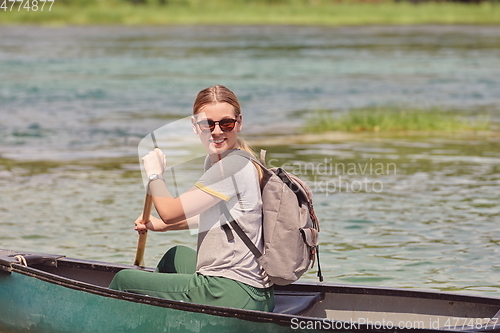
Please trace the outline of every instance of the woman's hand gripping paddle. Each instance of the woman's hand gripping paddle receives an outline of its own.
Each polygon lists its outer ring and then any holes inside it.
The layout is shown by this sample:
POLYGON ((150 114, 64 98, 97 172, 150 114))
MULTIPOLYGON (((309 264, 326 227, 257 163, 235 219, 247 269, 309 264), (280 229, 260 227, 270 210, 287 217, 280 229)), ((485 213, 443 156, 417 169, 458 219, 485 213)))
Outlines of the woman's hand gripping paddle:
MULTIPOLYGON (((137 246, 136 256, 134 261, 134 265, 139 266, 145 266, 144 261, 144 255, 145 247, 147 239, 147 230, 142 231, 144 232, 139 233, 138 245, 137 246)), ((146 189, 146 195, 145 199, 143 212, 142 217, 142 223, 145 224, 149 221, 149 218, 151 214, 152 206, 152 196, 149 189, 149 182, 146 189)), ((158 148, 157 142, 153 132, 151 132, 151 137, 153 141, 155 148, 158 148)))
MULTIPOLYGON (((145 266, 144 261, 144 254, 147 237, 147 230, 143 230, 139 235, 138 243, 137 247, 136 256, 134 261, 134 265, 139 266, 145 266)), ((144 206, 143 213, 143 219, 142 223, 144 224, 148 222, 152 207, 152 197, 149 193, 149 189, 147 189, 144 206)))

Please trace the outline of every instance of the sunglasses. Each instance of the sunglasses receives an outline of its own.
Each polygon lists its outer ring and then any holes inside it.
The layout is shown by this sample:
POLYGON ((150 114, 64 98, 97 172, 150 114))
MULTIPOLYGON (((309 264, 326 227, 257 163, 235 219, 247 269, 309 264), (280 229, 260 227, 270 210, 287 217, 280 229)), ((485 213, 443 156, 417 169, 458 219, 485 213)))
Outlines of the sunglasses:
POLYGON ((214 131, 216 125, 218 124, 222 132, 231 132, 234 128, 237 121, 238 120, 234 119, 227 118, 219 121, 214 121, 210 119, 206 119, 201 121, 197 123, 201 131, 205 133, 210 133, 214 131))

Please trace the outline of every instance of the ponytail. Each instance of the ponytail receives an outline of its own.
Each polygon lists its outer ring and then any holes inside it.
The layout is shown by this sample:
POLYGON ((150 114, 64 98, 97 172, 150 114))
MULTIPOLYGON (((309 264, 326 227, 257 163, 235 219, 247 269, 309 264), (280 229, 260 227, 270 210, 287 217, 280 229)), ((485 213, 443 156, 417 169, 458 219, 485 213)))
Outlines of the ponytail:
POLYGON ((238 138, 239 148, 247 152, 253 156, 257 158, 255 151, 251 148, 251 147, 243 138, 239 137, 238 138))
MULTIPOLYGON (((254 157, 258 159, 255 152, 252 148, 245 140, 240 137, 239 136, 238 141, 240 149, 245 151, 252 155, 254 157)), ((252 162, 255 166, 257 170, 259 181, 262 189, 263 175, 264 177, 263 172, 261 166, 253 162, 252 162)))

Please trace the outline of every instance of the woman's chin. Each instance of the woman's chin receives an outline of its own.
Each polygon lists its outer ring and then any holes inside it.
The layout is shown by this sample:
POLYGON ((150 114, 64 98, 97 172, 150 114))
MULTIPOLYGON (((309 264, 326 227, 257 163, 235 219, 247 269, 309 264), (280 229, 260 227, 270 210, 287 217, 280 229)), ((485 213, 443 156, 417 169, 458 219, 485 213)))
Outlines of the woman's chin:
POLYGON ((226 146, 225 144, 220 145, 216 145, 212 143, 209 144, 208 149, 209 154, 221 154, 228 150, 227 144, 226 146))

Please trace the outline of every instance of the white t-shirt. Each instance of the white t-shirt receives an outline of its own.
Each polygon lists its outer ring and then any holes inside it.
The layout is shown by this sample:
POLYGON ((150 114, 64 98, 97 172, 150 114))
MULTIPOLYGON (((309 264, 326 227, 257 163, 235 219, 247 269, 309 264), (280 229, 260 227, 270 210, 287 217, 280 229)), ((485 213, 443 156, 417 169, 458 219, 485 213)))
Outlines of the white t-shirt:
MULTIPOLYGON (((225 157, 208 168, 195 186, 206 192, 222 199, 222 204, 226 205, 232 216, 260 251, 263 249, 262 230, 262 202, 257 170, 251 161, 247 158, 236 153, 225 157)), ((204 212, 200 214, 197 259, 197 271, 203 275, 225 277, 259 288, 266 288, 272 285, 264 271, 257 262, 255 257, 237 234, 233 230, 234 240, 229 241, 221 225, 227 221, 219 206, 215 205, 204 212)))

